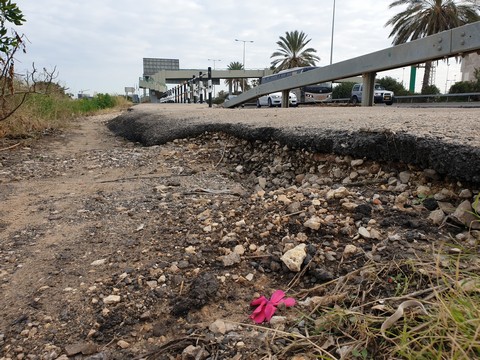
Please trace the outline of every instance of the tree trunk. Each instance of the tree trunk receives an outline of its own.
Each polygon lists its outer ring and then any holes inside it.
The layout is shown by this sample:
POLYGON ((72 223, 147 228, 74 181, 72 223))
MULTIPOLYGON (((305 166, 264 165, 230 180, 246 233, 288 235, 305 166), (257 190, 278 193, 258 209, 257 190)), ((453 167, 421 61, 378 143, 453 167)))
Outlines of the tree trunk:
POLYGON ((429 61, 425 63, 425 71, 424 73, 422 86, 421 93, 424 94, 427 88, 430 84, 429 84, 431 69, 432 64, 431 61, 429 61))

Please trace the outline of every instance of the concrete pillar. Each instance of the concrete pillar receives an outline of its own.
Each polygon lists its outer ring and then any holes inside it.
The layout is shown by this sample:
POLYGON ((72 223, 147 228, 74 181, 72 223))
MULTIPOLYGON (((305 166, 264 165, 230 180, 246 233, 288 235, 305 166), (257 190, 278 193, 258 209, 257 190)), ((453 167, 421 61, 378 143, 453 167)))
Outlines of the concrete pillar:
POLYGON ((361 106, 373 106, 374 102, 374 89, 376 73, 372 72, 373 73, 367 73, 363 74, 363 81, 362 102, 361 106))
POLYGON ((289 95, 290 91, 288 90, 283 90, 282 93, 282 108, 288 108, 289 106, 289 95))

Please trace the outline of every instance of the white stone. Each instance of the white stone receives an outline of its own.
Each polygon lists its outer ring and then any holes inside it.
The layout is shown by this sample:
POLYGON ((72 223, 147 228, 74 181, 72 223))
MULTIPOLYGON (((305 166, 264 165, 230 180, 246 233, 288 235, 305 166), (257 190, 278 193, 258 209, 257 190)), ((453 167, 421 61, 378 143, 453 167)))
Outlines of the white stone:
POLYGON ((355 245, 349 244, 345 246, 343 253, 344 257, 350 257, 350 256, 355 254, 358 252, 358 248, 355 245))
POLYGON ((350 193, 347 188, 343 187, 338 187, 340 188, 328 191, 327 195, 326 196, 327 200, 335 198, 336 199, 341 199, 346 197, 351 194, 350 193))
POLYGON ((431 188, 426 186, 421 185, 419 186, 418 186, 416 190, 418 195, 430 195, 431 193, 431 188))
POLYGON ((231 253, 226 255, 219 258, 223 263, 224 266, 231 266, 240 262, 241 260, 240 255, 234 252, 231 253))
POLYGON ((236 245, 234 249, 234 253, 235 253, 241 256, 244 255, 245 251, 246 251, 243 245, 236 245))
POLYGON ((185 252, 188 254, 195 254, 196 252, 196 250, 194 246, 187 246, 189 247, 185 248, 185 252))
POLYGON ((379 230, 375 229, 371 229, 370 231, 370 235, 372 239, 381 240, 382 238, 382 236, 379 230))
POLYGON ((285 195, 279 195, 277 199, 277 201, 282 203, 286 205, 288 205, 293 202, 285 195))
POLYGON ((271 326, 276 329, 282 331, 285 329, 285 326, 287 322, 287 318, 283 316, 273 316, 270 321, 271 326))
POLYGON ((360 227, 358 230, 358 232, 362 237, 366 239, 370 239, 371 237, 371 235, 369 231, 364 227, 360 227))
POLYGON ((258 185, 263 189, 267 188, 266 187, 267 182, 266 178, 262 177, 258 177, 258 185))
POLYGON ((442 224, 443 220, 444 220, 445 216, 444 212, 440 209, 438 209, 433 211, 432 211, 429 216, 428 219, 431 220, 433 224, 438 225, 442 224))
POLYGON ((348 202, 344 202, 346 203, 342 203, 342 207, 346 209, 347 210, 351 211, 355 210, 355 207, 356 209, 358 205, 354 203, 348 202))
POLYGON ((112 304, 117 303, 121 301, 121 297, 118 295, 109 295, 103 299, 104 304, 112 304))
POLYGON ((403 171, 405 172, 400 172, 399 177, 399 181, 400 179, 401 183, 406 184, 408 183, 411 177, 411 173, 408 171, 403 171))
POLYGON ((104 265, 106 263, 107 259, 101 259, 93 261, 90 265, 93 266, 97 266, 104 265))
POLYGON ((364 164, 364 160, 362 159, 356 159, 352 160, 350 164, 352 166, 350 167, 355 167, 360 166, 364 164))
POLYGON ((129 348, 131 346, 130 343, 127 342, 123 340, 119 340, 117 343, 117 344, 120 348, 125 349, 129 348))
POLYGON ((469 199, 473 197, 473 194, 471 190, 467 189, 463 189, 460 193, 459 196, 460 198, 469 199))
POLYGON ((320 228, 321 224, 321 219, 317 216, 312 216, 311 218, 307 220, 304 224, 305 227, 315 230, 317 230, 320 228))
POLYGON ((466 200, 459 205, 453 214, 452 217, 462 224, 469 228, 476 230, 480 230, 480 223, 478 218, 472 213, 474 213, 471 202, 466 200))
POLYGON ((217 320, 209 325, 209 329, 212 333, 216 334, 220 334, 224 335, 226 332, 226 325, 224 321, 220 319, 217 319, 217 320))
POLYGON ((286 252, 281 258, 282 262, 293 272, 300 272, 302 264, 307 255, 306 250, 306 244, 301 244, 286 252))

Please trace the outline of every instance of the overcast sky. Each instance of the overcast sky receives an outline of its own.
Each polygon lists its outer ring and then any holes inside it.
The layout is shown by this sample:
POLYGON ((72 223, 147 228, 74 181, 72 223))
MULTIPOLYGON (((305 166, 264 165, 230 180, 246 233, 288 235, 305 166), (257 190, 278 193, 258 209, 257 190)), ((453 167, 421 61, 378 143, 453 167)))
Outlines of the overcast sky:
MULTIPOLYGON (((150 1, 112 0, 22 0, 17 3, 27 19, 25 25, 16 29, 28 37, 27 54, 18 54, 16 66, 18 72, 31 67, 33 61, 37 68, 57 68, 58 81, 72 92, 123 94, 126 86, 138 87, 138 79, 143 73, 143 57, 179 58, 181 68, 206 68, 214 65, 209 59, 222 60, 215 62, 216 69, 226 68, 233 61, 243 62, 243 44, 234 39, 254 41, 246 44, 245 60, 246 68, 266 68, 270 66, 270 56, 277 48, 276 41, 287 31, 299 30, 306 33, 321 60, 317 65, 324 66, 330 63, 333 0, 321 0, 306 2, 298 2, 290 0, 215 0, 156 0, 150 1)), ((402 9, 389 9, 390 0, 336 0, 333 63, 392 46, 388 36, 392 28, 383 27, 390 17, 402 9)), ((451 59, 447 77, 447 65, 441 62, 437 70, 436 84, 443 93, 447 79, 449 87, 455 79, 460 81, 459 65, 451 59)), ((380 77, 389 75, 408 86, 410 69, 399 69, 386 73, 379 73, 380 77)), ((417 73, 417 90, 421 81, 421 73, 417 73)))

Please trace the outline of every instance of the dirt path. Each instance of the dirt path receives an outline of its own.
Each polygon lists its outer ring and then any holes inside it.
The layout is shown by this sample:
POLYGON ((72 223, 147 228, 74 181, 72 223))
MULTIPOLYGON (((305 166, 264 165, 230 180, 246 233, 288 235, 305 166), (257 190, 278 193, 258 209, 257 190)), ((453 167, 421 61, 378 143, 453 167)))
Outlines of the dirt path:
MULTIPOLYGON (((113 136, 104 125, 118 114, 108 114, 80 119, 74 128, 0 153, 0 359, 160 359, 184 355, 183 359, 206 359, 200 352, 204 350, 219 359, 248 359, 287 347, 285 342, 267 346, 269 323, 265 328, 251 327, 249 301, 260 295, 268 295, 279 288, 303 298, 324 292, 316 286, 352 273, 376 261, 383 276, 390 276, 394 261, 430 253, 433 242, 449 241, 449 226, 440 228, 429 217, 438 204, 427 211, 418 192, 421 185, 432 197, 438 195, 453 208, 474 193, 458 184, 434 180, 436 174, 402 164, 385 164, 359 159, 292 150, 275 143, 248 142, 220 134, 205 134, 193 139, 176 140, 161 146, 144 147, 113 136), (303 244, 302 272, 292 271, 281 258, 288 250, 303 244)), ((365 301, 394 294, 398 287, 395 283, 384 282, 375 287, 367 281, 362 292, 365 301)), ((299 332, 305 331, 296 320, 305 309, 282 311, 284 328, 291 325, 299 332)), ((359 288, 356 282, 351 290, 357 302, 359 288)), ((473 236, 456 229, 466 242, 473 236)))

